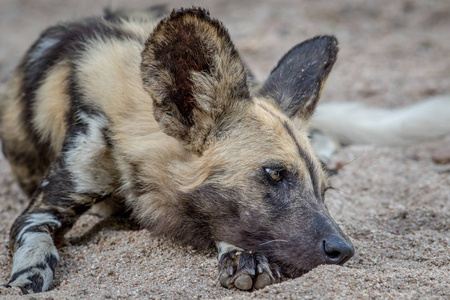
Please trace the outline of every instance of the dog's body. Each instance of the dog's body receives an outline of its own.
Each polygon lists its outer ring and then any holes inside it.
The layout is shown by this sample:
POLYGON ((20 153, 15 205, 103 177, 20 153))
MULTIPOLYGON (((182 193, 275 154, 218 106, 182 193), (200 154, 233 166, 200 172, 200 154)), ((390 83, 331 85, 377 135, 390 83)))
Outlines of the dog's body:
POLYGON ((45 31, 24 57, 1 104, 1 133, 3 150, 21 187, 31 199, 30 205, 16 220, 11 229, 12 273, 9 285, 20 287, 25 293, 44 291, 50 287, 58 260, 57 246, 64 243, 64 236, 80 215, 97 204, 107 207, 126 206, 140 223, 154 232, 197 247, 207 247, 215 243, 219 250, 219 274, 221 285, 243 289, 260 288, 280 280, 281 272, 291 276, 298 276, 320 264, 343 264, 354 254, 353 246, 329 215, 323 201, 327 179, 308 142, 306 123, 314 110, 324 83, 336 58, 338 42, 332 37, 318 37, 296 46, 283 58, 259 91, 250 91, 245 68, 224 27, 204 10, 195 8, 177 11, 158 23, 159 8, 136 14, 109 13, 102 17, 58 25, 45 31))
MULTIPOLYGON (((298 276, 321 264, 343 264, 354 254, 353 246, 329 215, 323 201, 328 179, 309 143, 307 125, 319 98, 322 87, 336 59, 338 42, 332 36, 317 37, 296 46, 283 57, 260 89, 250 90, 248 80, 249 76, 222 23, 210 18, 207 12, 197 8, 175 11, 159 23, 163 11, 159 7, 140 13, 108 13, 103 17, 58 25, 45 31, 25 56, 0 104, 0 128, 3 150, 22 189, 31 199, 30 205, 15 222, 11 231, 11 250, 14 255, 10 285, 20 287, 25 293, 44 291, 50 287, 58 257, 55 245, 63 243, 65 234, 81 214, 95 206, 111 213, 126 207, 137 221, 157 234, 168 236, 181 243, 201 247, 217 244, 219 251, 219 278, 222 285, 242 289, 260 288, 280 280, 281 275, 298 276)), ((319 129, 321 119, 316 117, 319 129)))

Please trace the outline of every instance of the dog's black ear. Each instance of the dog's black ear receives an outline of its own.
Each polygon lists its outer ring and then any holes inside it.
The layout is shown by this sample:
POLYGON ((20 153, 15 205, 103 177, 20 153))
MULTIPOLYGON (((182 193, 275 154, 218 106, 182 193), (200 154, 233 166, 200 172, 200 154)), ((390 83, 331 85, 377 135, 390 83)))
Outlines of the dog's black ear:
POLYGON ((259 92, 261 96, 268 97, 274 99, 288 116, 292 118, 297 116, 304 120, 308 120, 314 111, 325 82, 337 58, 338 48, 338 43, 336 38, 332 36, 320 36, 307 40, 295 46, 286 54, 285 54, 271 73, 259 92))
MULTIPOLYGON (((165 19, 160 22, 146 43, 142 56, 141 71, 144 87, 153 97, 153 108, 155 117, 164 132, 182 141, 188 145, 199 143, 204 137, 227 113, 237 107, 249 103, 250 93, 247 84, 245 68, 233 44, 227 31, 219 21, 211 18, 206 10, 199 8, 191 8, 174 11, 165 19)), ((192 145, 197 150, 202 145, 192 145)))

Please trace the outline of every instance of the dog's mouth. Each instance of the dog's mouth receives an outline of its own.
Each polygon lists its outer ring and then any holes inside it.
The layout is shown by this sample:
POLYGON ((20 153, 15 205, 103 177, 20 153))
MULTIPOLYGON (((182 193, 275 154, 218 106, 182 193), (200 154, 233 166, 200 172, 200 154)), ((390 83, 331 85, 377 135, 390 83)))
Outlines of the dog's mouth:
POLYGON ((284 260, 279 257, 270 257, 269 255, 268 260, 277 265, 280 269, 282 276, 287 279, 291 279, 300 277, 304 275, 319 265, 310 266, 308 265, 293 264, 292 262, 288 262, 284 260))
MULTIPOLYGON (((277 263, 281 270, 281 272, 285 278, 289 278, 291 279, 300 277, 304 275, 314 269, 322 265, 331 264, 321 261, 314 263, 312 263, 313 258, 310 258, 310 264, 306 265, 295 264, 291 264, 286 262, 282 262, 279 260, 272 260, 277 263)), ((348 256, 338 262, 332 264, 338 266, 342 266, 350 260, 353 256, 348 256)), ((304 258, 300 260, 303 261, 304 258)))

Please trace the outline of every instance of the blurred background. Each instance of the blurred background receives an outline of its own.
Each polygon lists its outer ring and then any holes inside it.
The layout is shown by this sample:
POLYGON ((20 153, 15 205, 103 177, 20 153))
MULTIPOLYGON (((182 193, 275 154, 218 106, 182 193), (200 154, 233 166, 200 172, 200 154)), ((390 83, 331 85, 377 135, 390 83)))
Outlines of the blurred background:
MULTIPOLYGON (((170 9, 194 4, 208 8, 213 16, 224 22, 245 61, 250 65, 259 80, 263 81, 280 57, 294 45, 305 39, 322 34, 332 34, 337 36, 341 49, 338 61, 329 79, 324 95, 324 101, 362 101, 381 106, 402 106, 431 96, 450 92, 450 0, 379 0, 375 1, 345 0, 334 1, 322 0, 287 0, 275 1, 263 0, 181 1, 166 1, 170 9)), ((141 9, 152 5, 166 3, 160 0, 128 0, 124 1, 114 0, 91 1, 87 0, 70 1, 52 0, 0 0, 0 90, 23 54, 45 28, 58 22, 101 14, 104 7, 141 9)))

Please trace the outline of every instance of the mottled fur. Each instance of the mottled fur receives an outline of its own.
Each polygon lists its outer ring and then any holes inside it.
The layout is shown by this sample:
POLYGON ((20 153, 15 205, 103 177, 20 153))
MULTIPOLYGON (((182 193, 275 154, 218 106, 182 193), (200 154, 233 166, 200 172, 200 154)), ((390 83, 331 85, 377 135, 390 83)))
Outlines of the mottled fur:
POLYGON ((9 285, 21 287, 24 292, 39 292, 49 288, 58 259, 55 244, 60 241, 81 214, 100 202, 113 206, 123 202, 140 223, 154 232, 197 247, 208 247, 217 242, 219 250, 219 278, 224 286, 243 289, 260 288, 280 280, 281 272, 290 276, 298 276, 322 263, 342 264, 354 254, 353 246, 329 215, 323 201, 328 179, 310 146, 306 125, 316 105, 325 81, 336 59, 338 43, 334 37, 316 37, 297 46, 285 55, 259 91, 250 91, 245 67, 225 28, 205 10, 198 8, 176 10, 158 23, 161 7, 141 13, 107 12, 104 17, 57 25, 46 30, 25 56, 2 102, 0 131, 6 155, 21 186, 31 199, 30 205, 15 222, 11 231, 11 249, 14 255, 14 267, 9 285))

